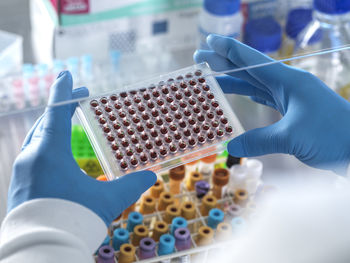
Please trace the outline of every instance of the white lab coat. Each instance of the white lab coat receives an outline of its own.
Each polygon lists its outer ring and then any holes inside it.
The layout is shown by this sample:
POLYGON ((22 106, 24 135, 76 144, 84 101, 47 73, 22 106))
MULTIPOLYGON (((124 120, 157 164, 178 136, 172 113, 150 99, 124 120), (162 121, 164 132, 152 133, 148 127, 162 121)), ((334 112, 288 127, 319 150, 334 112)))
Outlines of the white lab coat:
POLYGON ((37 199, 25 202, 14 209, 7 215, 2 224, 0 235, 0 263, 15 263, 26 262, 45 263, 49 262, 56 263, 66 263, 95 262, 92 255, 103 241, 107 233, 107 228, 102 219, 89 209, 76 203, 60 199, 37 199))

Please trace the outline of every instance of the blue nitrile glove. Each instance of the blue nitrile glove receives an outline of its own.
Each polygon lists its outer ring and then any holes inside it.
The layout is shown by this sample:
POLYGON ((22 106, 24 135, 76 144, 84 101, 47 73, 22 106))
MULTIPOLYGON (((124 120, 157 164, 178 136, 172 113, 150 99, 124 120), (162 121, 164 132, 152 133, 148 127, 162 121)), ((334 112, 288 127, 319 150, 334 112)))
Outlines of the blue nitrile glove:
MULTIPOLYGON (((344 173, 350 160, 350 104, 344 99, 335 93, 316 77, 309 73, 286 65, 281 63, 256 68, 244 70, 217 78, 220 85, 225 93, 233 93, 250 96, 254 101, 271 107, 280 112, 283 116, 281 120, 269 126, 251 130, 232 140, 228 145, 228 150, 231 155, 238 157, 248 157, 276 153, 285 153, 294 155, 301 161, 310 166, 325 169, 331 169, 339 173, 344 173)), ((193 55, 196 62, 207 61, 214 71, 220 71, 245 67, 273 61, 271 58, 233 39, 214 35, 209 35, 207 42, 212 51, 198 51, 193 55)))
MULTIPOLYGON (((36 123, 27 136, 21 152, 15 162, 8 197, 8 211, 28 200, 39 198, 60 198, 78 203, 90 209, 103 219, 107 226, 125 209, 135 202, 140 196, 145 191, 155 183, 156 177, 154 173, 149 171, 144 171, 126 175, 114 181, 108 182, 98 181, 84 174, 74 160, 71 149, 71 119, 76 107, 76 103, 60 106, 48 107, 43 115, 36 123)), ((88 90, 84 88, 75 89, 72 93, 72 78, 70 72, 61 72, 51 90, 49 104, 61 102, 88 96, 88 90)))

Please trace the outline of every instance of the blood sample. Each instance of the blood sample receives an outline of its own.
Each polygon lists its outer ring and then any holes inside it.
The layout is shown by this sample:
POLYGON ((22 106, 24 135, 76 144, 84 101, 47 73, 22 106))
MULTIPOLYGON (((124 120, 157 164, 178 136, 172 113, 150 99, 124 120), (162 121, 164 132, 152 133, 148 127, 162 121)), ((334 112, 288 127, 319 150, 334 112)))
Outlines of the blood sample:
POLYGON ((218 168, 214 170, 214 171, 212 179, 213 181, 213 194, 217 199, 221 199, 222 193, 222 188, 228 183, 229 179, 229 171, 226 169, 222 168, 218 168))
POLYGON ((93 107, 97 107, 99 104, 97 100, 92 100, 90 103, 91 106, 93 107))
POLYGON ((185 166, 183 165, 180 166, 169 170, 169 178, 170 180, 169 184, 170 192, 173 194, 179 194, 180 192, 180 187, 181 183, 185 176, 185 166))

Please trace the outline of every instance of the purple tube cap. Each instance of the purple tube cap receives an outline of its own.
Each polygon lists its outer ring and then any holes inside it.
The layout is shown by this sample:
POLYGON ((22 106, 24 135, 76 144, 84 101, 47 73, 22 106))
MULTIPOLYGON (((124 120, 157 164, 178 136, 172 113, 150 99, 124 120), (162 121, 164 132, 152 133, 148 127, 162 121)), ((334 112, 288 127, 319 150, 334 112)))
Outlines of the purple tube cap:
POLYGON ((201 198, 202 197, 207 194, 210 188, 210 184, 206 181, 199 181, 195 184, 195 188, 197 196, 201 198))
POLYGON ((100 263, 114 263, 114 250, 111 246, 107 245, 100 247, 100 249, 98 251, 98 257, 97 262, 100 263))
POLYGON ((175 243, 176 249, 180 251, 183 250, 190 249, 191 247, 191 240, 190 231, 187 229, 189 228, 177 228, 174 233, 175 239, 175 243))
POLYGON ((145 259, 150 258, 155 256, 155 254, 156 242, 151 238, 147 237, 142 239, 141 238, 139 249, 139 256, 141 259, 145 259))

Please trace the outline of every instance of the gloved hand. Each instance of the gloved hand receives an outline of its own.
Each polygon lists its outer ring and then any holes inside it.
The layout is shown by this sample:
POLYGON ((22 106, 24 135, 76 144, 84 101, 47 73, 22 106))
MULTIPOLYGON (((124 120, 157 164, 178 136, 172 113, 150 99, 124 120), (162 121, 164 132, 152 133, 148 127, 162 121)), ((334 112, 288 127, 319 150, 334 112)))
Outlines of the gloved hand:
MULTIPOLYGON (((276 153, 285 153, 294 155, 301 161, 310 166, 325 169, 331 169, 339 173, 345 172, 350 160, 350 104, 334 92, 316 77, 309 73, 280 63, 277 64, 243 70, 216 79, 225 93, 234 93, 249 96, 255 101, 273 108, 280 112, 283 116, 281 120, 269 126, 251 130, 233 139, 228 145, 228 150, 231 155, 238 157, 248 157, 276 153)), ((245 67, 273 61, 274 60, 249 47, 233 39, 214 35, 209 35, 207 41, 211 51, 198 51, 193 55, 196 62, 208 62, 214 71, 220 71, 245 67)))
MULTIPOLYGON (((138 200, 141 194, 155 183, 156 177, 153 172, 145 171, 129 174, 110 182, 97 181, 82 172, 73 157, 71 149, 71 119, 76 107, 76 103, 59 106, 48 107, 45 112, 39 119, 26 137, 22 150, 15 162, 8 195, 8 211, 28 200, 39 198, 60 198, 78 203, 88 208, 100 216, 107 226, 124 210, 138 200)), ((49 105, 82 97, 88 96, 88 90, 84 88, 75 89, 72 93, 72 78, 70 72, 61 72, 51 89, 49 105)))

